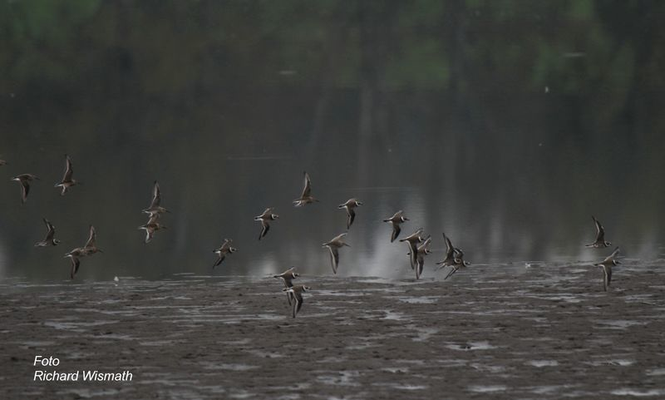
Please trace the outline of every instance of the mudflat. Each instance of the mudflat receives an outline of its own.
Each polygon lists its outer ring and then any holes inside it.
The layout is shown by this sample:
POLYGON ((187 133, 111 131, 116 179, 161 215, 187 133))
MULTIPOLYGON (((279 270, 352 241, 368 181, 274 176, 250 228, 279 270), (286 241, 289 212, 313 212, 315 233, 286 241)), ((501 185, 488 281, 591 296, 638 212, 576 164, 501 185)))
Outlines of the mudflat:
POLYGON ((71 282, 29 283, 17 278, 0 281, 0 369, 0 399, 36 398, 209 399, 229 398, 334 399, 433 398, 468 399, 653 398, 665 398, 665 281, 660 264, 633 261, 615 269, 611 291, 603 292, 601 269, 588 265, 524 265, 470 266, 444 281, 445 272, 428 271, 424 279, 415 282, 406 266, 405 279, 332 276, 301 276, 296 283, 310 285, 301 311, 294 320, 280 281, 271 277, 234 277, 178 275, 172 279, 153 281, 122 277, 116 282, 71 282), (74 381, 35 380, 36 371, 82 374, 74 381), (83 372, 97 371, 112 379, 128 371, 132 380, 83 380, 83 372), (36 356, 59 358, 57 366, 34 365, 36 356))

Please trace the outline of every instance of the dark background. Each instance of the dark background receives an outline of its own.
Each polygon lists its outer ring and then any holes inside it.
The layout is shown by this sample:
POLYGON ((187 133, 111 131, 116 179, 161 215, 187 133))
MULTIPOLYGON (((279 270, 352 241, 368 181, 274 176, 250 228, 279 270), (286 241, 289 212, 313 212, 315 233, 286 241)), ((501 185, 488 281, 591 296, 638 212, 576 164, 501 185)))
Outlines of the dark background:
POLYGON ((0 155, 11 164, 0 168, 0 275, 38 279, 67 279, 70 263, 62 255, 85 242, 89 223, 96 226, 102 254, 82 260, 81 277, 111 280, 115 275, 157 278, 180 272, 208 274, 216 256, 210 252, 229 236, 238 248, 214 273, 263 275, 295 265, 307 273, 330 274, 328 253, 320 244, 345 230, 345 213, 335 207, 353 195, 364 202, 341 253, 340 275, 411 276, 404 244, 389 243, 390 227, 380 221, 401 208, 412 221, 402 227, 405 235, 422 225, 435 239, 428 267, 442 257, 442 229, 464 250, 472 263, 597 260, 612 251, 584 249, 595 233, 590 214, 596 215, 607 228, 607 239, 621 246, 629 257, 658 258, 663 237, 664 171, 665 2, 616 0, 533 1, 529 0, 313 1, 63 1, 5 1, 0 4, 0 155), (164 206, 173 211, 161 221, 170 227, 146 245, 137 227, 146 221, 140 210, 149 205, 153 180, 161 183, 164 206), (76 178, 84 182, 62 198, 53 185, 61 179, 65 152, 73 158, 76 178), (310 173, 318 204, 295 210, 290 203, 301 193, 303 169, 310 173), (251 219, 270 205, 281 216, 264 241, 256 241, 261 226, 251 219), (56 248, 36 249, 32 245, 44 237, 43 215, 53 222, 63 243, 56 248), (39 175, 26 205, 21 205, 19 186, 9 178, 25 171, 39 175))

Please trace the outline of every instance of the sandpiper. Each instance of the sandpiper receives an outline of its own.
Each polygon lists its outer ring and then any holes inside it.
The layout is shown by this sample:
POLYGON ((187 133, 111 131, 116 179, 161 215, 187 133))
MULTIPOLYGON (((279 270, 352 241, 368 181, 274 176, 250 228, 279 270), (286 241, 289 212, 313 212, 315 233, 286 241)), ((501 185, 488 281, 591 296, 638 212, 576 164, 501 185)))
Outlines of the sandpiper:
POLYGON ((443 233, 442 233, 444 240, 446 243, 446 257, 442 261, 435 263, 441 266, 437 269, 445 268, 447 266, 453 266, 455 263, 455 249, 450 239, 443 233))
POLYGON ((431 237, 427 236, 429 237, 417 248, 416 259, 417 264, 415 269, 416 273, 416 280, 422 275, 424 263, 424 256, 430 254, 429 246, 431 242, 431 237))
POLYGON ((614 258, 618 256, 620 250, 619 247, 616 247, 612 254, 606 258, 600 263, 596 264, 597 266, 602 267, 604 275, 603 277, 604 291, 607 291, 610 285, 612 276, 612 267, 622 263, 614 258))
POLYGON ((393 242, 399 235, 401 231, 400 224, 404 222, 410 220, 403 216, 403 211, 399 210, 391 217, 383 220, 383 221, 391 224, 393 229, 391 236, 391 242, 393 242))
POLYGON ((596 236, 596 240, 592 243, 586 245, 586 247, 601 248, 609 247, 612 243, 604 240, 605 233, 604 229, 601 223, 592 215, 593 220, 597 231, 596 236))
POLYGON ((354 209, 364 204, 353 197, 344 203, 338 206, 339 209, 345 209, 347 213, 347 231, 354 221, 356 215, 354 209))
POLYGON ((73 172, 72 164, 71 159, 68 155, 65 155, 66 159, 66 163, 65 168, 64 175, 61 182, 54 185, 56 188, 61 187, 61 196, 64 196, 68 189, 73 186, 80 183, 76 181, 76 180, 72 178, 73 172))
POLYGON ((273 275, 274 278, 277 278, 282 279, 284 284, 285 288, 293 287, 292 280, 298 278, 299 274, 295 272, 295 267, 291 267, 285 271, 280 274, 273 275))
POLYGON ((73 279, 79 268, 80 264, 80 258, 97 253, 98 252, 104 252, 96 247, 96 232, 94 226, 90 225, 90 230, 89 237, 84 247, 75 248, 64 256, 66 257, 71 259, 72 268, 71 266, 70 278, 73 279))
POLYGON ((217 261, 213 264, 213 270, 217 266, 221 264, 224 260, 227 254, 231 254, 237 251, 237 249, 231 246, 232 240, 225 238, 221 246, 217 249, 212 251, 218 255, 217 261))
POLYGON ((27 173, 25 174, 21 174, 11 178, 12 181, 16 181, 20 183, 21 187, 21 200, 22 204, 26 202, 30 189, 30 182, 34 180, 40 180, 36 175, 27 173))
POLYGON ((409 253, 408 253, 410 261, 411 268, 413 269, 415 268, 417 252, 418 250, 418 245, 425 240, 420 236, 423 232, 423 228, 418 228, 415 232, 408 236, 400 240, 400 242, 406 242, 409 248, 409 253))
MULTIPOLYGON (((299 274, 295 272, 295 267, 292 267, 280 274, 273 275, 274 278, 282 278, 284 285, 284 290, 293 287, 292 280, 298 278, 299 274)), ((290 306, 291 304, 291 296, 289 292, 287 292, 287 299, 290 306)))
POLYGON ((331 258, 331 263, 332 269, 334 274, 336 274, 338 266, 339 260, 339 249, 344 246, 351 247, 346 243, 343 240, 347 233, 342 233, 326 243, 323 243, 322 247, 327 247, 329 250, 331 258))
POLYGON ((300 310, 304 301, 303 298, 302 293, 312 289, 310 287, 303 285, 297 285, 287 288, 282 289, 286 292, 290 299, 289 304, 292 304, 292 315, 294 319, 300 310))
POLYGON ((47 233, 45 237, 42 241, 35 243, 34 247, 40 247, 55 246, 61 242, 60 240, 54 238, 55 232, 55 228, 46 218, 42 218, 45 224, 47 229, 47 233))
POLYGON ((446 276, 443 280, 446 280, 459 270, 461 268, 465 268, 472 264, 463 259, 465 253, 459 248, 454 248, 454 264, 452 265, 452 269, 446 276))
POLYGON ((279 216, 273 213, 274 208, 270 207, 266 208, 262 214, 254 217, 254 221, 261 221, 262 229, 258 238, 258 241, 267 234, 270 228, 269 222, 275 220, 279 218, 279 216))
POLYGON ((304 172, 305 184, 300 198, 294 200, 293 203, 296 207, 300 207, 304 205, 320 201, 315 198, 311 196, 311 181, 308 173, 306 171, 304 172))
POLYGON ((153 192, 153 197, 149 208, 143 210, 142 212, 147 214, 151 217, 157 214, 162 214, 170 211, 165 208, 160 206, 161 200, 161 192, 160 187, 157 181, 154 181, 153 192))
POLYGON ((167 229, 168 227, 163 225, 159 223, 160 215, 159 213, 155 213, 150 215, 148 222, 144 225, 137 228, 140 230, 146 230, 146 236, 144 242, 149 243, 154 236, 155 232, 161 229, 167 229))

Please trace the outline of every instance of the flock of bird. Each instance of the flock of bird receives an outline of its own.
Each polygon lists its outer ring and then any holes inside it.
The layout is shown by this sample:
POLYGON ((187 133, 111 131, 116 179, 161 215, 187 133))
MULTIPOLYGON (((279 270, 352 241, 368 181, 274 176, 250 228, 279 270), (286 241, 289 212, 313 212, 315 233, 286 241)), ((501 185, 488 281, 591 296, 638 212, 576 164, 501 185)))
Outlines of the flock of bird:
MULTIPOLYGON (((351 246, 343 241, 356 218, 356 211, 363 203, 353 197, 337 207, 345 210, 347 215, 346 225, 347 231, 336 236, 321 246, 328 249, 333 273, 337 274, 340 258, 340 249, 351 246)), ((432 241, 431 236, 424 237, 422 227, 411 234, 398 240, 408 245, 408 256, 411 268, 415 271, 416 280, 423 274, 425 256, 431 253, 429 247, 432 241)), ((171 212, 161 205, 161 192, 159 184, 156 180, 153 187, 151 204, 141 212, 148 215, 148 221, 137 229, 146 231, 145 243, 150 243, 157 231, 168 228, 159 222, 163 214, 171 212)), ((295 318, 303 303, 303 293, 311 288, 305 285, 293 285, 293 280, 299 276, 293 267, 273 277, 282 279, 288 302, 292 309, 292 316, 295 318)), ((437 263, 439 269, 451 267, 444 280, 449 278, 459 270, 470 265, 464 258, 463 250, 455 246, 446 234, 442 233, 446 248, 445 258, 437 263)), ((90 225, 88 239, 84 246, 76 248, 65 254, 65 258, 70 258, 71 263, 70 279, 74 278, 80 266, 80 259, 103 251, 96 246, 96 232, 94 226, 90 225)), ((61 190, 60 195, 64 196, 71 187, 82 184, 73 178, 73 168, 71 158, 65 154, 65 170, 62 180, 54 185, 61 190)), ((603 287, 606 292, 610 285, 612 276, 612 267, 621 263, 617 259, 619 246, 612 253, 597 265, 603 269, 603 287)), ((261 230, 258 237, 259 241, 269 233, 271 223, 279 219, 273 207, 269 207, 253 219, 261 224, 261 230)), ((293 200, 293 206, 300 207, 320 201, 313 196, 310 175, 304 171, 304 188, 299 198, 293 200)), ((391 243, 398 239, 401 232, 401 225, 409 220, 401 209, 390 217, 382 220, 392 226, 391 243)), ((10 178, 20 184, 22 204, 27 201, 31 182, 39 179, 35 174, 26 173, 10 178)), ((213 269, 224 261, 227 256, 237 251, 231 239, 224 239, 222 245, 213 251, 217 256, 213 269)), ((585 246, 593 248, 607 248, 612 244, 605 240, 605 230, 600 222, 592 215, 596 230, 596 240, 585 246)), ((55 238, 55 228, 47 219, 43 218, 47 231, 44 240, 36 243, 35 247, 57 246, 61 242, 55 238)), ((6 161, 0 159, 0 166, 7 165, 6 161)))

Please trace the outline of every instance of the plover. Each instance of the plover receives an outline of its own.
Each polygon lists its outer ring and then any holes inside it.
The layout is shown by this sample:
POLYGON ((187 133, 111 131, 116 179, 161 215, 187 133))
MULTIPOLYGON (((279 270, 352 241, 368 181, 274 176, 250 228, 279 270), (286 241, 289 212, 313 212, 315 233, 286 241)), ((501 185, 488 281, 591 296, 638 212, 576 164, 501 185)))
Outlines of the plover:
POLYGON ((351 247, 346 243, 343 240, 347 233, 342 233, 326 243, 323 243, 322 247, 327 247, 330 253, 332 270, 334 274, 336 274, 339 262, 339 249, 344 246, 351 247))
POLYGON ((97 253, 98 252, 104 252, 96 247, 96 232, 94 226, 90 225, 89 237, 84 247, 75 248, 64 256, 71 259, 71 269, 70 276, 73 280, 76 273, 77 273, 80 265, 80 258, 97 253))
POLYGON ((308 286, 302 285, 297 285, 287 288, 282 289, 286 292, 290 299, 289 303, 292 305, 292 315, 294 319, 300 310, 304 301, 302 294, 303 293, 312 289, 308 286))
MULTIPOLYGON (((298 278, 299 274, 295 272, 295 267, 292 267, 280 274, 273 275, 274 278, 278 278, 283 280, 285 290, 293 286, 292 280, 298 278)), ((291 296, 289 292, 287 292, 287 299, 290 306, 291 304, 291 296)))
POLYGON ((417 264, 415 269, 416 273, 416 280, 422 275, 424 264, 424 257, 430 253, 429 246, 431 242, 431 237, 429 237, 417 248, 416 259, 416 264, 417 264))
POLYGON ((347 231, 353 223, 356 215, 354 209, 364 204, 353 197, 344 203, 338 206, 339 209, 345 209, 347 214, 347 231))
POLYGON ((446 276, 443 280, 446 280, 459 270, 461 268, 465 268, 472 264, 463 259, 465 253, 459 248, 454 248, 454 264, 452 265, 452 269, 446 276))
POLYGON ((64 196, 68 189, 73 186, 80 183, 76 181, 76 180, 72 178, 73 172, 72 164, 71 159, 68 155, 65 155, 66 159, 65 171, 61 182, 54 185, 56 188, 61 187, 61 196, 64 196))
POLYGON ((11 178, 12 181, 18 181, 21 186, 21 200, 22 204, 26 202, 30 189, 30 182, 34 180, 40 180, 36 175, 27 173, 25 174, 21 174, 11 178))
POLYGON ((47 229, 47 233, 45 237, 42 241, 35 243, 34 247, 40 247, 55 246, 60 243, 60 240, 54 238, 55 232, 55 228, 46 218, 42 218, 45 224, 47 229))
POLYGON ((296 207, 300 207, 304 205, 320 201, 315 198, 311 196, 311 181, 308 173, 306 171, 304 172, 305 184, 300 198, 294 200, 293 203, 296 207))
POLYGON ((450 239, 443 233, 442 233, 444 240, 446 243, 446 257, 441 261, 435 264, 440 265, 438 269, 444 268, 447 266, 453 266, 455 263, 455 249, 450 239))
POLYGON ((415 268, 418 245, 425 240, 420 236, 423 232, 423 228, 418 228, 415 232, 408 236, 400 240, 400 242, 406 242, 409 248, 409 253, 408 253, 410 261, 411 268, 413 269, 415 268))
POLYGON ((231 254, 237 251, 237 249, 231 246, 232 240, 225 238, 221 246, 217 249, 212 251, 218 255, 217 261, 213 264, 213 270, 217 266, 221 264, 224 260, 227 254, 231 254))
POLYGON ((618 255, 620 250, 619 247, 616 247, 612 254, 606 258, 600 263, 596 264, 598 266, 602 268, 604 274, 603 279, 604 291, 607 291, 610 285, 612 276, 612 267, 622 263, 615 259, 618 255))
POLYGON ((279 216, 273 213, 274 208, 270 207, 265 209, 265 211, 260 215, 254 217, 254 221, 258 221, 261 222, 262 228, 258 240, 261 240, 268 232, 270 228, 269 222, 275 220, 279 218, 279 216))
POLYGON ((604 248, 610 246, 612 242, 605 241, 604 236, 605 238, 605 232, 603 227, 601 223, 592 215, 593 220, 596 228, 597 233, 596 234, 596 238, 594 242, 586 245, 586 247, 600 248, 604 248))
POLYGON ((165 208, 160 206, 161 200, 161 192, 160 187, 157 181, 154 181, 153 192, 153 197, 150 206, 142 211, 142 212, 147 214, 151 217, 157 214, 161 214, 171 212, 165 208))
POLYGON ((159 223, 160 215, 159 213, 155 213, 150 215, 148 222, 144 225, 137 228, 140 230, 146 230, 146 236, 144 242, 149 243, 153 239, 155 232, 161 229, 167 229, 168 227, 163 225, 159 223))
POLYGON ((400 224, 404 222, 410 220, 403 216, 403 211, 399 210, 391 217, 383 220, 383 221, 391 224, 393 229, 391 236, 391 242, 393 242, 399 235, 401 231, 400 224))

